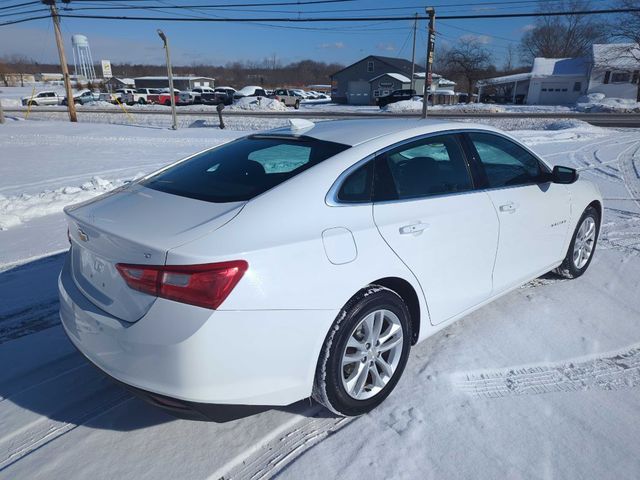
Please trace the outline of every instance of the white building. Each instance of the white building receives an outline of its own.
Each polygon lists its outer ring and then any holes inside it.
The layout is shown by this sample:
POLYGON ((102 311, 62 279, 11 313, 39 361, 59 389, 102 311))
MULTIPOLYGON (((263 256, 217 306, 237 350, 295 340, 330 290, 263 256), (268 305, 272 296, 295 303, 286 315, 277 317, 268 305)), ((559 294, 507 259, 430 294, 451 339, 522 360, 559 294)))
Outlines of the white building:
POLYGON ((589 93, 602 93, 609 97, 635 99, 637 90, 640 65, 640 52, 637 46, 626 44, 593 44, 590 57, 554 59, 544 58, 535 58, 530 72, 486 79, 478 83, 480 99, 490 92, 496 102, 503 103, 547 104, 553 105, 575 103, 579 96, 589 93))
POLYGON ((603 93, 608 97, 615 98, 636 99, 640 70, 640 47, 636 44, 593 44, 593 67, 590 72, 589 93, 603 93))

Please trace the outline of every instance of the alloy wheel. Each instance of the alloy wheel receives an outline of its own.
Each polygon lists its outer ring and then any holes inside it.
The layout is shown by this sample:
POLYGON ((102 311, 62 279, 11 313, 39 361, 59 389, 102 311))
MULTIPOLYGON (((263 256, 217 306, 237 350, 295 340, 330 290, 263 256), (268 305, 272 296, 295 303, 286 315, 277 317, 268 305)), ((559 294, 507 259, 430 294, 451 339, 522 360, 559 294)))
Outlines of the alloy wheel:
POLYGON ((350 335, 342 355, 342 384, 348 395, 357 400, 366 400, 376 395, 386 386, 393 376, 401 358, 403 346, 403 331, 401 323, 397 315, 387 309, 381 309, 368 314, 357 324, 350 335))
POLYGON ((573 263, 577 269, 582 269, 588 262, 592 254, 595 243, 596 231, 596 221, 590 216, 584 217, 584 219, 577 232, 574 244, 573 253, 573 263))

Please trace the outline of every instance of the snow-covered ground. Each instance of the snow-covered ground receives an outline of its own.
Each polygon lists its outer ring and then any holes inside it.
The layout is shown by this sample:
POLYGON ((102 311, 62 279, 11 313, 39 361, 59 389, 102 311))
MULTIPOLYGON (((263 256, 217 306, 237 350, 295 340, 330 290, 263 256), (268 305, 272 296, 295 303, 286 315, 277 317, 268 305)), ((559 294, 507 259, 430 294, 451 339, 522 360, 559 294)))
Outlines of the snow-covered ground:
POLYGON ((61 208, 141 175, 183 156, 247 133, 242 131, 200 127, 174 131, 153 127, 53 122, 9 121, 0 130, 0 267, 0 479, 91 478, 268 478, 275 475, 283 479, 488 478, 638 478, 640 467, 636 441, 640 431, 640 200, 640 131, 598 128, 576 121, 495 120, 493 122, 509 130, 552 162, 586 168, 581 175, 598 183, 605 198, 605 217, 599 247, 588 274, 573 282, 545 276, 487 306, 415 347, 396 391, 376 411, 356 419, 336 419, 309 401, 222 423, 178 420, 130 396, 87 364, 67 341, 57 318, 56 279, 67 243, 61 208))

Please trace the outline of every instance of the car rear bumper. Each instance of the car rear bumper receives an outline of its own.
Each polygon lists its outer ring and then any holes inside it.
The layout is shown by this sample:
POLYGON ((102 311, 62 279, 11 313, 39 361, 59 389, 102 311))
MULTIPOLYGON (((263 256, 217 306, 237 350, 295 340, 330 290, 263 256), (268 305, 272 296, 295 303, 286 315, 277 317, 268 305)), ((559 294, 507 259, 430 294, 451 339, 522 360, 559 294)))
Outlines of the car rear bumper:
POLYGON ((118 381, 145 392, 158 399, 164 397, 186 403, 283 406, 310 396, 318 357, 326 335, 337 313, 329 310, 308 310, 214 311, 159 298, 141 319, 134 323, 123 322, 93 305, 77 288, 71 274, 68 257, 59 278, 60 315, 65 331, 76 348, 101 370, 118 381))

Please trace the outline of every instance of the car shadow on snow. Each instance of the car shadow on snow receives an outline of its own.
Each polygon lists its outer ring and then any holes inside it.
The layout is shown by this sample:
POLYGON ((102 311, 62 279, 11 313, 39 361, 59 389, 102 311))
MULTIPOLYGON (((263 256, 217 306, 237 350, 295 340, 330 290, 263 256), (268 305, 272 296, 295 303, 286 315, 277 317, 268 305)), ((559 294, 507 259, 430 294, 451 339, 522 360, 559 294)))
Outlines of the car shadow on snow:
MULTIPOLYGON (((10 366, 0 370, 0 401, 7 400, 1 407, 32 412, 40 417, 68 426, 83 425, 98 429, 130 431, 173 421, 177 418, 223 423, 235 421, 271 410, 276 410, 304 416, 318 416, 318 406, 308 400, 301 401, 286 407, 200 405, 192 409, 179 408, 169 399, 131 393, 130 389, 119 384, 90 363, 73 346, 62 329, 58 315, 57 277, 62 267, 66 252, 38 259, 26 264, 0 271, 0 290, 2 297, 0 304, 0 365, 10 366)), ((49 423, 37 420, 45 426, 49 423)))

